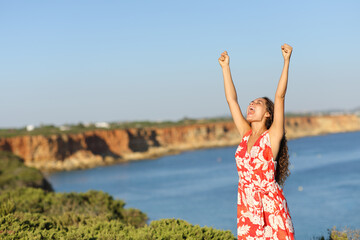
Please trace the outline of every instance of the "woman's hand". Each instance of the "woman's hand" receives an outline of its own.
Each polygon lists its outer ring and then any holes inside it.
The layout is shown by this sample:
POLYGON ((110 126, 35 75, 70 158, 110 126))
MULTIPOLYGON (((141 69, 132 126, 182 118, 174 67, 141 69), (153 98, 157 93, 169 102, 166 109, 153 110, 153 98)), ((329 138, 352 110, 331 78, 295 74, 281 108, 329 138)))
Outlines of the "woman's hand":
POLYGON ((227 67, 225 66, 229 66, 229 57, 227 53, 227 51, 224 51, 221 55, 219 59, 218 60, 222 68, 227 67))
POLYGON ((292 47, 289 45, 285 44, 281 46, 282 54, 284 58, 284 60, 285 60, 289 61, 290 59, 290 58, 292 51, 292 47))

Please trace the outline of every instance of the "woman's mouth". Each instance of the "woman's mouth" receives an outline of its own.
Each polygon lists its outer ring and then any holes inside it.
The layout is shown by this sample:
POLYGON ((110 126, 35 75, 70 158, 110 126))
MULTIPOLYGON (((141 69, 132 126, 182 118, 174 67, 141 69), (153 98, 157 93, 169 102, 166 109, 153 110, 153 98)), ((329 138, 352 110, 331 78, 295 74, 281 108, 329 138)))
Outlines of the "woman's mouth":
POLYGON ((255 109, 253 107, 249 107, 248 114, 254 114, 255 113, 255 109))

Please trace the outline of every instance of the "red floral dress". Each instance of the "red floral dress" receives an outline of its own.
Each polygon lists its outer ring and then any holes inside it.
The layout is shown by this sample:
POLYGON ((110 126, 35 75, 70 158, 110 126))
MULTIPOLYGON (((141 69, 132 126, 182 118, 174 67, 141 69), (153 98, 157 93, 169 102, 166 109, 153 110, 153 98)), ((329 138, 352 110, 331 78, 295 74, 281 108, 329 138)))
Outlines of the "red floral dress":
POLYGON ((282 189, 275 180, 276 161, 274 161, 270 144, 270 139, 268 130, 263 133, 255 143, 251 149, 250 153, 247 152, 247 145, 251 130, 244 135, 244 136, 236 151, 235 156, 236 163, 239 176, 237 205, 237 233, 238 239, 244 239, 249 240, 262 239, 287 240, 294 239, 294 231, 288 207, 282 189))

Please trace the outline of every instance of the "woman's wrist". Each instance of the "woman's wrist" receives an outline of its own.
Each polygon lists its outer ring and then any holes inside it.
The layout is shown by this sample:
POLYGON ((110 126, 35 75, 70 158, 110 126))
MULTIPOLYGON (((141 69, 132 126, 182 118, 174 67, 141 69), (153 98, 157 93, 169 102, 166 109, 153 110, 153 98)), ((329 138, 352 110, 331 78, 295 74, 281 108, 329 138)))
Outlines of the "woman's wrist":
POLYGON ((222 69, 223 71, 230 70, 230 66, 228 65, 224 65, 226 66, 222 66, 222 69))

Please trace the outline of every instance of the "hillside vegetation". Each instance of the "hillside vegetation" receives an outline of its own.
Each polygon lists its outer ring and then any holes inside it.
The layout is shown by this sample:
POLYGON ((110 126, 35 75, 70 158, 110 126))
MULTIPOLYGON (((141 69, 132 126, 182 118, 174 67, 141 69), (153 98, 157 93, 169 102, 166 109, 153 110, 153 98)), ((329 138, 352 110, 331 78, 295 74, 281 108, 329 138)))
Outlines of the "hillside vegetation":
POLYGON ((45 179, 40 171, 34 168, 28 167, 23 164, 23 160, 19 157, 9 152, 0 151, 0 192, 4 190, 17 188, 18 187, 30 187, 41 188, 48 191, 53 191, 51 184, 45 179))

